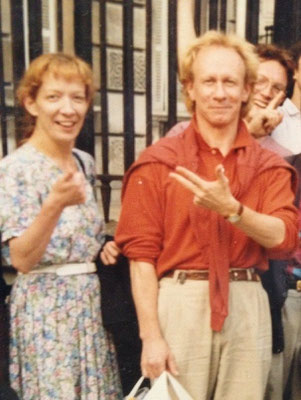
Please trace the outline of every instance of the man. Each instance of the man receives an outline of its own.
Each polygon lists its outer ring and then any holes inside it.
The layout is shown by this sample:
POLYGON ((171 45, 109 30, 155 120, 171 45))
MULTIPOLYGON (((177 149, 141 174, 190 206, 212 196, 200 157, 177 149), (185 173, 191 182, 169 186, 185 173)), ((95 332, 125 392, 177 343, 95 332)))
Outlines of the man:
POLYGON ((141 366, 143 375, 154 379, 166 368, 175 374, 194 399, 262 399, 270 366, 271 352, 271 333, 268 301, 256 270, 266 270, 268 256, 286 256, 297 246, 297 213, 293 203, 294 195, 291 182, 293 170, 277 155, 264 149, 250 136, 241 120, 248 107, 249 94, 256 80, 257 60, 251 45, 235 36, 228 36, 215 32, 209 32, 191 45, 182 64, 181 77, 186 94, 186 103, 193 116, 191 123, 183 134, 163 139, 147 149, 130 169, 124 180, 122 211, 115 238, 118 245, 130 260, 133 293, 139 321, 140 336, 143 344, 141 366))

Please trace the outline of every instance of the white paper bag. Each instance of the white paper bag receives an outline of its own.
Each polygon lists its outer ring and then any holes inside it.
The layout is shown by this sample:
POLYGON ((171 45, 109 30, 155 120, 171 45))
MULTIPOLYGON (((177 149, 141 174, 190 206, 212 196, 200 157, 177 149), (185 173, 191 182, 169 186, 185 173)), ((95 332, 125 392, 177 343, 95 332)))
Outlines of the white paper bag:
MULTIPOLYGON (((143 400, 172 400, 176 399, 181 400, 193 400, 191 396, 187 392, 175 378, 171 374, 166 371, 164 371, 155 381, 150 390, 146 394, 143 398, 143 400), (171 396, 171 390, 175 394, 171 396)), ((136 395, 145 377, 141 377, 136 384, 128 396, 126 396, 125 400, 135 400, 137 399, 136 395)))

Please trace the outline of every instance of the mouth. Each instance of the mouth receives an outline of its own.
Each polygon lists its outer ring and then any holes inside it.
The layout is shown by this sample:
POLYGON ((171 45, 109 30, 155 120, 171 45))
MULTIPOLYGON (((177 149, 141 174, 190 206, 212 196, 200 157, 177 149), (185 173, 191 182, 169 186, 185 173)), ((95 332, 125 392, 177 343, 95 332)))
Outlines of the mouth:
POLYGON ((210 107, 211 110, 216 111, 227 111, 232 108, 228 106, 224 106, 222 107, 218 106, 216 107, 210 107))
POLYGON ((254 99, 253 100, 254 105, 255 105, 260 108, 266 108, 268 104, 268 102, 262 100, 254 99))
POLYGON ((56 124, 64 128, 69 129, 74 127, 76 123, 75 121, 56 121, 56 124))

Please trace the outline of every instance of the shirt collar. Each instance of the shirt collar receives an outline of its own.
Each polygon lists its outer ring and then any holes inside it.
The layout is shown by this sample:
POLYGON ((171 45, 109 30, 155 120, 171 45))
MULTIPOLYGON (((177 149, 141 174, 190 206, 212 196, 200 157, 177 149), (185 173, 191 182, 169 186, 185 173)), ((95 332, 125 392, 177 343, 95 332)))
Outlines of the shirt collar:
MULTIPOLYGON (((235 140, 232 146, 232 149, 236 149, 241 148, 248 146, 250 146, 253 140, 254 140, 248 131, 246 125, 243 120, 240 120, 238 127, 238 132, 236 136, 235 140)), ((196 133, 197 142, 200 148, 207 151, 211 151, 212 148, 206 143, 201 134, 199 130, 197 125, 196 116, 194 115, 192 122, 194 130, 196 133)))

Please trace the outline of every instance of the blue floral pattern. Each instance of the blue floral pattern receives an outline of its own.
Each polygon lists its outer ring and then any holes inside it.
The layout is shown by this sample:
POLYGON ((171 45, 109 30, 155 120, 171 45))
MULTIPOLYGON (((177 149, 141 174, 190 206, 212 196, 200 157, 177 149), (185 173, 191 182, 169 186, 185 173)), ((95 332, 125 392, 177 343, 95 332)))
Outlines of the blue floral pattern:
MULTIPOLYGON (((60 276, 49 274, 36 274, 18 275, 13 286, 10 298, 11 328, 10 367, 10 376, 12 386, 22 400, 121 400, 122 396, 114 348, 111 337, 103 328, 100 309, 100 288, 97 274, 87 274, 68 276, 60 276)), ((7 242, 10 238, 21 235, 33 221, 39 211, 53 184, 62 173, 52 160, 29 144, 25 144, 0 162, 0 225, 2 233, 2 251, 6 264, 10 263, 9 250, 7 242)), ((85 262, 93 261, 99 250, 103 236, 103 226, 89 181, 93 180, 94 172, 93 159, 86 153, 76 150, 84 163, 87 180, 86 187, 87 199, 85 204, 65 208, 53 233, 49 244, 39 265, 46 266, 51 264, 85 262)))

